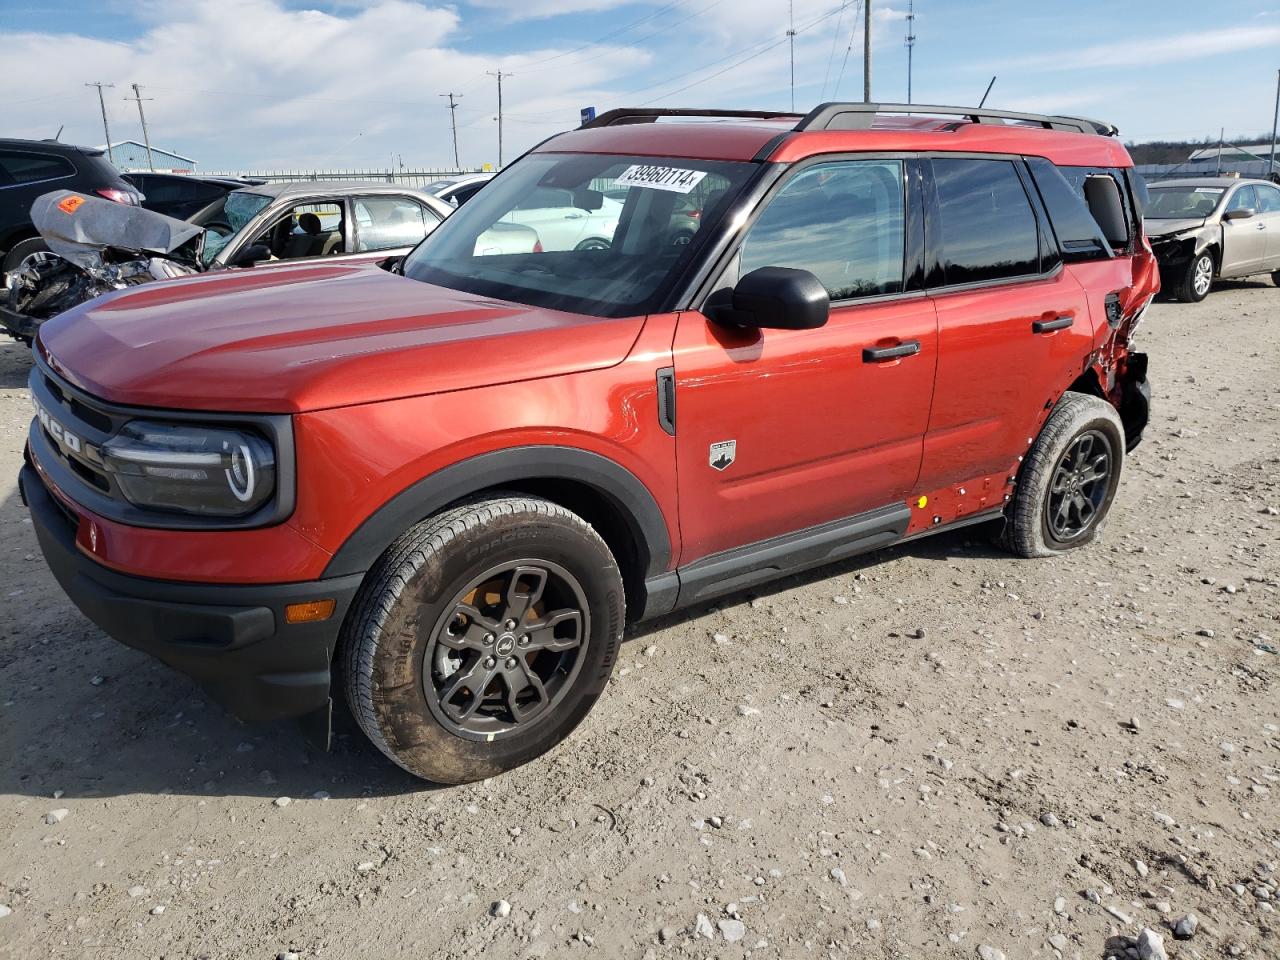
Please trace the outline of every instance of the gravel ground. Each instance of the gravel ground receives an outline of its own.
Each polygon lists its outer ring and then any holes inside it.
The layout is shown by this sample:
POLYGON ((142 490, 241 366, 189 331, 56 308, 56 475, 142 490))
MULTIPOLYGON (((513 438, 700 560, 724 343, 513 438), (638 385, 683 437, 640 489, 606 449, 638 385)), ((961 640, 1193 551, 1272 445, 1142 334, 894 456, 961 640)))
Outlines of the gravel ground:
POLYGON ((48 575, 15 488, 27 418, 25 347, 0 346, 0 834, 0 957, 328 957, 985 957, 1279 957, 1280 745, 1280 290, 1267 283, 1232 283, 1198 305, 1157 304, 1139 337, 1151 357, 1157 416, 1128 467, 1103 541, 1065 559, 1022 561, 996 551, 973 528, 884 552, 653 625, 626 645, 610 690, 577 733, 550 755, 509 775, 465 788, 425 789, 381 758, 342 717, 334 752, 315 752, 291 724, 261 731, 237 725, 187 680, 104 637, 75 611, 48 575))

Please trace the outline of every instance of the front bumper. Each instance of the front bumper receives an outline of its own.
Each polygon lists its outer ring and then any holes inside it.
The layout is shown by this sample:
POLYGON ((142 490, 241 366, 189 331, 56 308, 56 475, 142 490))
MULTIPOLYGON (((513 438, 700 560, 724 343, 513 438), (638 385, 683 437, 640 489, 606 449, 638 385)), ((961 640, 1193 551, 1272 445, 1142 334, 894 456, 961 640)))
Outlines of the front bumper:
POLYGON ((83 553, 76 545, 76 518, 48 489, 29 463, 20 473, 20 490, 47 563, 64 591, 84 614, 113 639, 147 653, 199 681, 212 697, 242 719, 256 723, 328 710, 330 694, 331 662, 341 624, 362 579, 361 574, 312 582, 239 586, 153 580, 112 571, 83 553), (291 624, 285 621, 286 604, 334 598, 335 612, 322 622, 291 624))

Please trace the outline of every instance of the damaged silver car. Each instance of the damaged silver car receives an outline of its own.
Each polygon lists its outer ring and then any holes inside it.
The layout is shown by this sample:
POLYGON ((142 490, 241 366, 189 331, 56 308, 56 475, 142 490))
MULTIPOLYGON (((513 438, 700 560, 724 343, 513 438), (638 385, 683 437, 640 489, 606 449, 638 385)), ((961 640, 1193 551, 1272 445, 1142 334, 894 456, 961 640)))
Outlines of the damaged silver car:
POLYGON ((1215 280, 1240 278, 1269 273, 1276 284, 1280 286, 1280 188, 1264 180, 1201 177, 1163 181, 1149 185, 1149 198, 1144 213, 1146 231, 1160 266, 1164 290, 1183 302, 1199 302, 1207 296, 1215 280))

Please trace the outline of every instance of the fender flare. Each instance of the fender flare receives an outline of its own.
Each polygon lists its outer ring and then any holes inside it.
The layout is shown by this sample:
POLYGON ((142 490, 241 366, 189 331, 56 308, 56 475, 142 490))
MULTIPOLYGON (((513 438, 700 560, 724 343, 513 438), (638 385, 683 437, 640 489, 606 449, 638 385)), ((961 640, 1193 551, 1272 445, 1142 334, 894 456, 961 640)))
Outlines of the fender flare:
POLYGON ((640 552, 646 579, 665 573, 671 558, 671 546, 663 513, 651 493, 633 473, 605 456, 577 448, 551 445, 515 447, 487 453, 454 463, 421 479, 392 498, 364 520, 333 555, 322 576, 327 578, 367 572, 391 543, 413 525, 449 505, 479 491, 528 480, 564 480, 584 484, 605 498, 625 521, 640 552))

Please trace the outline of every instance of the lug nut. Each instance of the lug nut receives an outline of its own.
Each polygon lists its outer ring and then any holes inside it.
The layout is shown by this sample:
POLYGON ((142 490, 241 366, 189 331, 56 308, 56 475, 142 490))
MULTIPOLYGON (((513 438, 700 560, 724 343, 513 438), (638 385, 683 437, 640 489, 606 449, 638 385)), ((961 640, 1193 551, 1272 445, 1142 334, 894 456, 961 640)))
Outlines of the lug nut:
POLYGON ((514 669, 517 665, 517 660, 513 657, 506 660, 506 665, 507 669, 514 669))
POLYGON ((505 624, 506 630, 513 630, 516 626, 516 621, 512 619, 508 619, 505 624))
POLYGON ((492 669, 496 665, 496 661, 494 657, 489 657, 484 661, 484 665, 486 669, 492 669))
POLYGON ((518 642, 520 646, 527 646, 530 641, 529 635, 524 635, 519 638, 518 642))
POLYGON ((494 643, 495 637, 493 633, 489 633, 484 636, 483 641, 486 645, 494 643))

